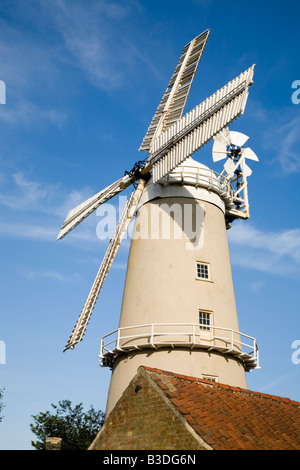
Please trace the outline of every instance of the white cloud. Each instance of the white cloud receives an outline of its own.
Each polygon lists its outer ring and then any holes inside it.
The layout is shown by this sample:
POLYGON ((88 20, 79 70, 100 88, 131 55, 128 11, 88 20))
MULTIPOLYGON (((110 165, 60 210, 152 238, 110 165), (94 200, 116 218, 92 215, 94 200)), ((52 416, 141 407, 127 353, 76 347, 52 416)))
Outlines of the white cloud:
POLYGON ((231 257, 233 263, 242 266, 278 275, 300 275, 300 229, 284 230, 276 232, 265 232, 249 224, 237 224, 229 231, 228 235, 229 241, 232 246, 231 257))
POLYGON ((67 282, 77 280, 80 278, 78 274, 74 274, 70 276, 68 276, 59 272, 55 271, 48 270, 41 271, 37 271, 26 269, 21 269, 19 273, 20 276, 28 280, 33 280, 46 278, 47 279, 52 279, 56 281, 60 281, 67 282))
MULTIPOLYGON (((59 224, 48 225, 47 222, 43 225, 40 221, 40 225, 34 220, 27 223, 17 222, 0 222, 0 237, 12 239, 17 239, 39 241, 57 243, 62 243, 61 241, 57 242, 57 237, 59 232, 60 226, 59 224)), ((98 245, 107 242, 107 240, 102 241, 97 238, 96 233, 96 224, 85 224, 85 227, 78 227, 63 240, 63 243, 66 243, 78 246, 81 249, 87 249, 91 247, 91 243, 95 243, 98 245)))
POLYGON ((1 174, 0 202, 0 206, 3 205, 13 210, 22 211, 30 211, 46 213, 61 217, 65 217, 68 211, 93 195, 93 190, 87 187, 80 190, 76 189, 71 189, 69 193, 58 184, 47 184, 31 179, 23 172, 17 172, 10 175, 1 174))
POLYGON ((254 292, 255 293, 257 293, 261 291, 265 285, 265 281, 264 280, 260 280, 255 282, 254 282, 249 285, 250 290, 254 292))
POLYGON ((64 112, 59 111, 53 108, 48 109, 44 109, 28 101, 20 100, 15 106, 8 104, 4 106, 0 107, 0 120, 4 123, 11 125, 19 125, 26 126, 34 124, 50 123, 52 125, 58 128, 61 128, 67 120, 68 115, 64 112))
POLYGON ((136 20, 141 7, 138 1, 132 0, 123 3, 110 1, 89 2, 88 6, 77 1, 72 1, 72 9, 68 0, 55 0, 45 7, 54 20, 55 27, 62 37, 66 48, 74 59, 73 65, 80 68, 94 85, 107 90, 119 87, 124 83, 124 78, 128 73, 133 74, 133 67, 142 62, 154 73, 160 74, 145 52, 140 52, 140 43, 136 41, 137 27, 134 22, 136 20), (135 40, 131 40, 131 35, 133 31, 135 40))
POLYGON ((284 383, 289 382, 291 378, 297 375, 298 375, 298 371, 294 371, 280 376, 276 378, 271 382, 264 385, 260 390, 262 392, 269 390, 271 390, 278 385, 284 383))
MULTIPOLYGON (((255 134, 250 136, 251 140, 250 146, 255 150, 255 146, 261 145, 261 149, 257 151, 261 163, 268 164, 272 164, 277 176, 287 176, 300 172, 300 156, 299 152, 300 140, 300 135, 299 131, 300 125, 299 105, 282 106, 278 108, 274 105, 273 109, 267 108, 265 104, 252 96, 247 105, 247 116, 254 124, 255 134)), ((281 63, 278 63, 279 68, 281 63)))
POLYGON ((20 223, 0 222, 0 236, 3 236, 11 238, 16 238, 36 240, 49 241, 55 241, 57 236, 58 231, 55 227, 51 226, 40 226, 28 223, 20 223))
POLYGON ((282 170, 284 174, 288 174, 298 172, 300 171, 300 157, 299 153, 300 137, 299 133, 300 123, 300 117, 295 117, 294 119, 290 119, 290 115, 287 122, 277 127, 276 132, 276 145, 278 150, 277 157, 281 165, 282 170))
MULTIPOLYGON (((2 205, 3 214, 0 223, 0 236, 4 237, 45 241, 56 241, 59 230, 69 210, 90 197, 93 192, 90 188, 77 189, 68 191, 59 184, 46 184, 30 178, 23 172, 17 172, 10 175, 1 174, 0 199, 0 209, 2 205)), ((68 236, 68 240, 72 243, 82 240, 91 241, 99 241, 96 236, 96 221, 91 215, 84 223, 68 236)))
POLYGON ((112 265, 112 269, 116 269, 125 270, 127 269, 127 264, 125 263, 113 263, 112 265))
POLYGON ((10 190, 6 188, 1 189, 0 198, 0 204, 15 210, 36 210, 41 203, 48 197, 49 192, 49 188, 47 189, 39 183, 28 180, 23 173, 18 172, 11 175, 8 183, 10 190))
POLYGON ((249 246, 258 249, 262 248, 280 257, 284 255, 287 255, 296 261, 300 263, 300 229, 286 230, 282 230, 278 232, 264 232, 249 224, 238 224, 233 227, 229 233, 231 241, 236 244, 248 245, 249 246))
POLYGON ((250 117, 255 118, 255 114, 261 125, 259 131, 261 135, 263 154, 268 156, 268 163, 279 163, 280 176, 287 176, 300 172, 300 157, 299 153, 300 137, 299 131, 300 121, 299 111, 298 106, 282 108, 279 110, 273 109, 272 111, 264 109, 263 105, 259 105, 259 103, 255 103, 250 112, 250 117), (270 120, 266 117, 272 114, 272 122, 270 126, 270 120), (256 106, 258 108, 257 112, 253 110, 256 106))

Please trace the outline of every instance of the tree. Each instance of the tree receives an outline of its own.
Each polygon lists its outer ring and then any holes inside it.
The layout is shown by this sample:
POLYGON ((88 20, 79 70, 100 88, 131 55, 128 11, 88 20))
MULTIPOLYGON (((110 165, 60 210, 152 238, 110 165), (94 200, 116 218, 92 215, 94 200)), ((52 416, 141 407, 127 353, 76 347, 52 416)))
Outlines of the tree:
POLYGON ((2 422, 3 417, 2 412, 5 405, 4 404, 2 401, 3 398, 4 388, 2 389, 0 389, 0 422, 2 422))
POLYGON ((62 450, 86 450, 89 446, 102 426, 104 421, 104 414, 101 410, 96 411, 92 405, 85 414, 81 403, 72 408, 71 401, 67 400, 58 401, 58 405, 51 404, 55 411, 52 415, 49 411, 38 413, 40 414, 31 417, 34 419, 34 424, 30 424, 31 431, 40 439, 30 444, 38 450, 45 450, 45 441, 47 437, 57 437, 62 438, 62 450))

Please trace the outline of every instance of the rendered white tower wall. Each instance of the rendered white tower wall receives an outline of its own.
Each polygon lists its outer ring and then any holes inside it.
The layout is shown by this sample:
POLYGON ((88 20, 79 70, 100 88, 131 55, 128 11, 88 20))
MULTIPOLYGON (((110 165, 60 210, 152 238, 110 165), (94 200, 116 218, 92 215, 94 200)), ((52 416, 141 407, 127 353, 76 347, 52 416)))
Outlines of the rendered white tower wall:
POLYGON ((218 182, 214 181, 215 187, 209 189, 199 186, 199 174, 203 184, 209 173, 208 168, 190 159, 177 170, 170 175, 169 181, 164 184, 152 184, 150 180, 141 199, 137 215, 130 249, 119 328, 127 327, 122 334, 127 337, 119 342, 118 347, 125 350, 114 359, 106 413, 110 412, 140 365, 149 366, 196 377, 207 376, 217 377, 220 382, 246 388, 245 366, 239 357, 230 353, 230 344, 234 334, 235 350, 239 348, 239 331, 226 230, 224 202, 218 193, 218 182), (200 311, 209 314, 211 325, 215 325, 216 329, 199 327, 199 316, 200 311), (197 263, 209 265, 209 279, 197 278, 197 263), (198 325, 193 328, 193 335, 201 335, 202 347, 191 345, 191 324, 198 325), (158 334, 154 342, 150 337, 149 329, 152 324, 158 334), (212 334, 217 335, 219 339, 210 340, 212 334), (176 182, 179 174, 181 182, 176 182), (227 348, 224 354, 224 344, 227 348))

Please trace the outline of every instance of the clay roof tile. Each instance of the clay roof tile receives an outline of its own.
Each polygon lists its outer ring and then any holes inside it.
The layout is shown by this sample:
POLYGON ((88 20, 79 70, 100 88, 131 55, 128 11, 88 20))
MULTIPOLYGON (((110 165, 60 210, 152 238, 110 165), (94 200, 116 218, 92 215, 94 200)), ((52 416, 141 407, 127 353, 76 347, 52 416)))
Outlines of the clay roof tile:
POLYGON ((246 449, 279 449, 300 449, 300 403, 285 397, 280 397, 218 383, 194 377, 181 375, 166 371, 144 367, 147 373, 173 405, 184 417, 197 434, 208 444, 217 450, 246 449), (172 392, 168 388, 167 383, 171 384, 172 392))

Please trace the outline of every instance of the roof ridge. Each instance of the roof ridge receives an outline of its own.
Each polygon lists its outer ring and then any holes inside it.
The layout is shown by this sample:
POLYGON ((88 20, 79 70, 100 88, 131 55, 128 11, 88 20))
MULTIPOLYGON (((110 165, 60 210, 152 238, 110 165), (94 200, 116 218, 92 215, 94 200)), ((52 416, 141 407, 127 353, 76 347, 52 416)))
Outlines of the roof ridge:
POLYGON ((138 368, 142 368, 146 371, 152 372, 160 374, 178 378, 184 380, 188 380, 188 381, 202 384, 217 388, 234 392, 238 392, 250 395, 254 395, 258 397, 286 403, 295 406, 300 407, 300 402, 298 402, 289 398, 255 391, 222 383, 212 381, 201 378, 190 376, 160 369, 142 365, 138 368))

